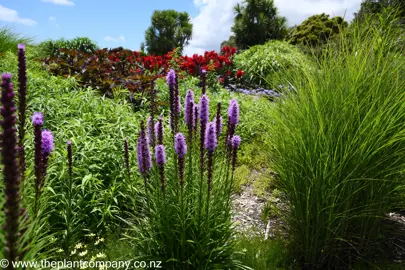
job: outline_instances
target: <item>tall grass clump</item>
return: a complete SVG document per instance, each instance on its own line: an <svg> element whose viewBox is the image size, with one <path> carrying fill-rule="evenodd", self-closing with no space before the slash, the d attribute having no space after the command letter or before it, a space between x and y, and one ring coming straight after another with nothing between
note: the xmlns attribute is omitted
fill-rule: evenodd
<svg viewBox="0 0 405 270"><path fill-rule="evenodd" d="M291 247L305 269L325 268L344 269L355 259L363 258L372 251L379 251L384 234L386 214L403 208L404 177L405 161L405 56L392 49L391 43L399 35L395 21L391 21L392 14L387 13L380 18L381 22L366 28L359 24L353 26L350 36L342 37L339 46L327 49L316 70L297 70L284 79L286 83L293 85L296 91L286 94L285 98L273 108L272 117L273 125L269 134L272 141L272 149L271 156L274 167L279 176L277 181L280 189L285 192L290 206L289 210L286 214L287 225L291 239Z"/></svg>
<svg viewBox="0 0 405 270"><path fill-rule="evenodd" d="M0 27L0 56L6 52L7 51L11 51L15 53L17 52L17 44L21 43L28 44L32 43L33 39L29 37L20 35L16 33L10 28L4 27Z"/></svg>

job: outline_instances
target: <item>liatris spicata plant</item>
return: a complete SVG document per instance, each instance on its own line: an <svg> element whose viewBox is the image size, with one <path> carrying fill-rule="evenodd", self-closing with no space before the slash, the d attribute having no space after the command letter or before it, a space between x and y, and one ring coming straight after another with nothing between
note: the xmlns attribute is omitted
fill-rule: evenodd
<svg viewBox="0 0 405 270"><path fill-rule="evenodd" d="M140 126L141 128L137 144L137 155L138 169L144 178L145 189L147 189L146 182L146 177L152 166L150 150L149 151L148 141L146 137L145 129L143 121L142 121Z"/></svg>
<svg viewBox="0 0 405 270"><path fill-rule="evenodd" d="M127 172L128 176L130 176L130 172L129 155L128 142L126 138L124 140L124 159L125 165Z"/></svg>
<svg viewBox="0 0 405 270"><path fill-rule="evenodd" d="M11 263L17 260L18 256L18 244L19 222L20 205L19 186L19 175L17 157L18 153L16 128L14 126L16 122L15 109L15 103L13 100L14 95L13 86L11 82L11 74L6 73L2 75L2 92L1 99L2 107L0 111L3 118L1 125L3 130L1 143L1 147L3 168L3 176L5 197L4 210L5 215L4 234L4 249L5 253L4 256L10 263L8 267L7 269L14 269L14 267Z"/></svg>
<svg viewBox="0 0 405 270"><path fill-rule="evenodd" d="M222 103L218 102L217 107L217 111L215 120L216 124L216 132L217 138L219 137L222 132L223 126L221 112L221 104Z"/></svg>
<svg viewBox="0 0 405 270"><path fill-rule="evenodd" d="M157 144L154 150L153 167L150 163L146 175L149 181L146 192L147 211L149 215L145 216L145 226L133 225L135 234L133 243L136 247L137 251L142 250L145 257L168 258L164 265L169 269L197 269L203 265L205 269L216 269L220 264L223 269L234 269L236 265L233 261L234 247L234 234L232 226L230 201L231 193L229 188L231 180L231 168L229 159L215 150L218 146L219 139L217 133L218 126L216 119L209 123L209 100L207 95L202 95L199 106L193 103L192 93L190 90L185 97L184 107L185 116L178 120L179 130L186 130L192 126L197 134L201 134L200 138L193 134L186 143L186 137L180 131L174 134L172 147L163 145L163 122L161 117L154 127L154 132L157 138ZM145 142L145 128L141 127L137 150L138 164L141 174L145 175L142 162ZM152 239L142 239L140 235L150 235ZM207 159L207 169L200 165ZM201 148L191 146L200 144ZM191 158L185 158L187 154ZM216 116L221 114L217 112Z"/></svg>
<svg viewBox="0 0 405 270"><path fill-rule="evenodd" d="M204 169L204 142L206 126L208 122L209 118L209 101L208 96L204 94L201 98L200 101L200 114L199 112L200 120L200 167L201 175L203 175Z"/></svg>
<svg viewBox="0 0 405 270"><path fill-rule="evenodd" d="M206 132L204 137L205 143L205 149L207 149L208 155L208 160L207 169L208 173L207 180L208 189L209 193L211 190L213 167L213 153L217 146L216 123L214 122L209 122L207 126Z"/></svg>
<svg viewBox="0 0 405 270"><path fill-rule="evenodd" d="M157 137L157 143L158 145L162 145L163 143L164 128L163 127L163 118L164 117L160 116L155 124L154 128L156 139Z"/></svg>
<svg viewBox="0 0 405 270"><path fill-rule="evenodd" d="M54 148L54 139L52 134L51 131L47 130L43 130L41 134L41 150L42 158L41 177L40 190L43 187L47 168L49 155L50 155Z"/></svg>
<svg viewBox="0 0 405 270"><path fill-rule="evenodd" d="M181 133L177 133L175 137L175 141L174 143L175 147L175 151L178 156L178 167L180 182L180 186L183 187L184 185L184 157L187 151L187 147L185 138L183 134Z"/></svg>
<svg viewBox="0 0 405 270"><path fill-rule="evenodd" d="M236 170L235 169L236 164L237 160L237 152L241 142L241 140L240 136L236 135L234 135L231 140L232 154L232 171Z"/></svg>
<svg viewBox="0 0 405 270"><path fill-rule="evenodd" d="M153 124L152 119L151 117L148 117L147 122L147 136L148 144L152 146L153 147L154 142L154 138L155 136L153 130L154 132L154 128Z"/></svg>
<svg viewBox="0 0 405 270"><path fill-rule="evenodd" d="M202 89L202 94L205 95L206 93L206 78L207 72L204 68L201 73Z"/></svg>
<svg viewBox="0 0 405 270"><path fill-rule="evenodd" d="M19 84L18 93L19 103L18 101L19 109L18 135L19 139L18 141L19 151L19 168L21 175L21 180L24 182L26 166L25 157L24 141L25 135L26 110L27 82L26 65L25 48L25 44L18 44L18 80Z"/></svg>
<svg viewBox="0 0 405 270"><path fill-rule="evenodd" d="M195 134L198 128L199 114L199 109L198 104L194 104L193 121L193 126Z"/></svg>
<svg viewBox="0 0 405 270"><path fill-rule="evenodd" d="M39 112L35 112L32 117L32 121L34 128L34 160L35 182L35 195L36 193L35 202L35 206L34 211L36 216L37 210L37 204L39 199L42 174L42 156L41 149L42 141L41 128L43 124L44 119L43 118L43 114Z"/></svg>
<svg viewBox="0 0 405 270"><path fill-rule="evenodd" d="M177 85L177 77L175 72L172 68L168 73L167 78L166 76L167 83L169 87L170 108L170 118L171 128L173 132L173 134L175 133L177 129L178 103L179 101Z"/></svg>
<svg viewBox="0 0 405 270"><path fill-rule="evenodd" d="M166 154L164 145L160 144L161 145L157 145L155 151L155 160L158 167L159 168L161 185L162 192L165 192L165 183L164 166L166 162Z"/></svg>
<svg viewBox="0 0 405 270"><path fill-rule="evenodd" d="M230 139L232 138L235 132L236 128L236 126L239 122L239 105L236 99L232 99L229 105L228 110L228 126L226 138L226 142L228 146L228 150L230 149L229 146Z"/></svg>

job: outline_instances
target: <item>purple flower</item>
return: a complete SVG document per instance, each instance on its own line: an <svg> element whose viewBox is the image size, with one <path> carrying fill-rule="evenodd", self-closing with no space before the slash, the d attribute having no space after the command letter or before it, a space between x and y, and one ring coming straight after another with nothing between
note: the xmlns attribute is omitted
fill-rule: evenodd
<svg viewBox="0 0 405 270"><path fill-rule="evenodd" d="M144 127L142 122L141 126L141 130L137 143L137 153L138 169L140 173L145 174L150 170L151 166L151 157L147 140Z"/></svg>
<svg viewBox="0 0 405 270"><path fill-rule="evenodd" d="M175 150L176 154L180 157L184 157L187 151L187 147L185 137L182 133L177 133L175 136Z"/></svg>
<svg viewBox="0 0 405 270"><path fill-rule="evenodd" d="M177 108L177 112L180 113L181 113L181 109L182 109L180 97L178 95L177 100L178 100L177 105L178 105Z"/></svg>
<svg viewBox="0 0 405 270"><path fill-rule="evenodd" d="M176 74L174 70L175 69L171 69L168 73L166 78L167 84L170 86L168 87L173 87L175 85L176 79Z"/></svg>
<svg viewBox="0 0 405 270"><path fill-rule="evenodd" d="M34 126L39 126L43 125L43 114L39 112L34 112L34 113L31 119L32 119L32 122Z"/></svg>
<svg viewBox="0 0 405 270"><path fill-rule="evenodd" d="M193 120L192 118L194 106L194 94L192 90L188 90L186 95L185 102L185 115L184 115L186 123L188 126L192 126L193 124ZM190 118L191 115L191 120Z"/></svg>
<svg viewBox="0 0 405 270"><path fill-rule="evenodd" d="M209 122L207 126L205 136L205 148L209 151L214 151L217 146L216 126L216 123L214 122Z"/></svg>
<svg viewBox="0 0 405 270"><path fill-rule="evenodd" d="M204 94L202 96L200 100L200 122L201 124L205 124L208 122L209 116L209 101L208 96Z"/></svg>
<svg viewBox="0 0 405 270"><path fill-rule="evenodd" d="M199 108L198 104L194 104L193 122L193 127L196 127L198 122L199 116Z"/></svg>
<svg viewBox="0 0 405 270"><path fill-rule="evenodd" d="M215 118L216 126L216 131L218 137L222 132L223 128L223 123L222 116L220 116L218 120L218 117Z"/></svg>
<svg viewBox="0 0 405 270"><path fill-rule="evenodd" d="M236 135L234 135L231 140L231 144L233 149L238 149L240 145L241 141L241 140L240 136Z"/></svg>
<svg viewBox="0 0 405 270"><path fill-rule="evenodd" d="M18 247L19 237L18 233L19 229L20 196L19 191L19 176L17 156L17 138L15 124L16 120L15 111L15 103L13 100L14 95L13 86L11 82L11 74L6 73L2 75L1 92L1 100L2 106L0 113L3 119L0 122L2 129L2 138L0 142L1 146L2 161L3 167L2 167L4 186L4 196L5 200L4 207L4 226L2 227L4 232L4 258L12 261L17 259L18 253Z"/></svg>
<svg viewBox="0 0 405 270"><path fill-rule="evenodd" d="M152 145L153 141L153 132L152 121L151 117L148 117L147 122L147 131L148 129L147 133L148 137L147 135L148 143L150 145Z"/></svg>
<svg viewBox="0 0 405 270"><path fill-rule="evenodd" d="M46 156L50 155L54 148L54 138L51 131L47 130L43 130L41 135L42 139L41 144L42 154Z"/></svg>
<svg viewBox="0 0 405 270"><path fill-rule="evenodd" d="M228 117L231 125L235 126L238 124L239 120L239 107L238 103L236 99L232 99L229 105L228 112Z"/></svg>
<svg viewBox="0 0 405 270"><path fill-rule="evenodd" d="M18 50L21 50L25 51L25 44L18 44Z"/></svg>
<svg viewBox="0 0 405 270"><path fill-rule="evenodd" d="M155 136L157 139L157 144L163 144L163 137L164 133L163 122L163 117L161 116L159 116L158 120L155 124L154 128Z"/></svg>
<svg viewBox="0 0 405 270"><path fill-rule="evenodd" d="M157 145L155 149L155 154L156 164L160 167L162 167L166 162L166 156L165 149L164 145Z"/></svg>

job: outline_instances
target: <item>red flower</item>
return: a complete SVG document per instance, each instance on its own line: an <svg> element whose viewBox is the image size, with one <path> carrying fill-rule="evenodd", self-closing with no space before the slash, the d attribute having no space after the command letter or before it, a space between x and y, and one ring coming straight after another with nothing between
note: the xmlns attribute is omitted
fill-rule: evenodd
<svg viewBox="0 0 405 270"><path fill-rule="evenodd" d="M244 75L244 71L242 70L238 70L235 75L237 75L235 76L239 79Z"/></svg>

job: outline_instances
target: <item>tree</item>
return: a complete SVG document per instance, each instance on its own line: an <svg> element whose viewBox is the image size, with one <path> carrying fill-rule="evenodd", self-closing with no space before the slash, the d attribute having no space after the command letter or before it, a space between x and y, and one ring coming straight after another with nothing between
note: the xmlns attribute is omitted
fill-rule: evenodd
<svg viewBox="0 0 405 270"><path fill-rule="evenodd" d="M366 15L376 15L381 14L384 8L392 7L398 9L398 15L402 22L403 23L405 23L405 1L403 0L364 0L361 4L361 5L360 9L358 13L354 13L354 20L358 20L362 21L364 20Z"/></svg>
<svg viewBox="0 0 405 270"><path fill-rule="evenodd" d="M269 40L279 40L284 38L287 33L287 27L286 25L287 21L285 17L277 16L278 12L273 0L245 0L242 4L238 4L234 7L235 15L234 24L232 28L235 38L235 42L238 48L243 49L259 44L263 44Z"/></svg>
<svg viewBox="0 0 405 270"><path fill-rule="evenodd" d="M226 46L228 46L238 48L236 44L235 37L236 36L231 35L233 36L230 36L228 40L225 40L221 43L220 48L221 49Z"/></svg>
<svg viewBox="0 0 405 270"><path fill-rule="evenodd" d="M162 55L167 53L173 49L178 47L181 51L191 38L192 34L192 25L190 21L190 17L187 12L180 12L173 10L155 10L151 18L151 26L145 31L145 44L149 54Z"/></svg>
<svg viewBox="0 0 405 270"><path fill-rule="evenodd" d="M324 45L330 38L332 38L337 35L343 29L349 25L342 17L338 16L330 19L328 14L322 13L323 14L314 15L308 18L298 26L292 29L289 35L289 43L296 45L298 44L303 45L307 45L312 47Z"/></svg>

